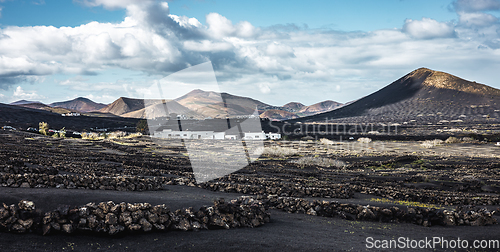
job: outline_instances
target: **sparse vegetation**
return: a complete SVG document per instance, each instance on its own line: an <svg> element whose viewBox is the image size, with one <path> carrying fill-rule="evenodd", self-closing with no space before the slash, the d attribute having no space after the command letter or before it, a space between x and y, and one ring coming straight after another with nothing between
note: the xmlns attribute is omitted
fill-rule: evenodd
<svg viewBox="0 0 500 252"><path fill-rule="evenodd" d="M365 143L366 144L372 142L372 139L371 138L363 137L361 139L360 137L357 141L361 143Z"/></svg>
<svg viewBox="0 0 500 252"><path fill-rule="evenodd" d="M297 150L290 148L285 148L277 146L273 146L271 147L259 148L254 152L256 153L260 153L263 155L271 156L274 157L278 157L293 156L297 154Z"/></svg>
<svg viewBox="0 0 500 252"><path fill-rule="evenodd" d="M459 138L451 136L444 142L448 144L457 143L478 143L480 142L472 137L467 137Z"/></svg>
<svg viewBox="0 0 500 252"><path fill-rule="evenodd" d="M122 138L128 135L126 134L128 133L121 131L115 131L117 132L112 132L108 134L108 138L113 139L118 138Z"/></svg>
<svg viewBox="0 0 500 252"><path fill-rule="evenodd" d="M478 142L477 140L472 137L463 137L462 140L462 142L467 143L473 143Z"/></svg>
<svg viewBox="0 0 500 252"><path fill-rule="evenodd" d="M64 126L59 132L59 137L64 138L66 137L66 131Z"/></svg>
<svg viewBox="0 0 500 252"><path fill-rule="evenodd" d="M334 142L330 140L325 138L322 138L318 141L321 143L325 145L332 145Z"/></svg>
<svg viewBox="0 0 500 252"><path fill-rule="evenodd" d="M444 208L437 205L411 201L401 200L393 200L382 198L383 199L377 198L371 198L370 201L384 203L389 203L402 205L406 206L421 207L430 208L441 209Z"/></svg>
<svg viewBox="0 0 500 252"><path fill-rule="evenodd" d="M85 132L81 134L82 138L82 139L91 140L99 140L100 138L99 134L98 133L90 132Z"/></svg>
<svg viewBox="0 0 500 252"><path fill-rule="evenodd" d="M295 163L302 166L316 166L329 167L344 168L346 165L346 163L342 161L334 159L321 157L314 157L308 156L310 157L302 157L296 160L290 162Z"/></svg>
<svg viewBox="0 0 500 252"><path fill-rule="evenodd" d="M112 139L132 138L139 137L143 135L140 132L129 134L127 132L119 131L115 131L117 132L103 133L99 134L99 133L90 132L86 132L82 133L82 139L93 140Z"/></svg>
<svg viewBox="0 0 500 252"><path fill-rule="evenodd" d="M457 143L461 143L461 140L459 138L451 136L452 137L450 137L444 141L446 142L444 143L450 144Z"/></svg>
<svg viewBox="0 0 500 252"><path fill-rule="evenodd" d="M49 135L49 127L48 123L44 122L40 122L39 125L39 132L44 135Z"/></svg>
<svg viewBox="0 0 500 252"><path fill-rule="evenodd" d="M129 134L126 136L121 138L132 138L141 137L143 134L139 132L135 133Z"/></svg>
<svg viewBox="0 0 500 252"><path fill-rule="evenodd" d="M436 139L432 140L427 140L421 143L421 146L425 148L432 148L436 146L442 145L444 141L439 139Z"/></svg>

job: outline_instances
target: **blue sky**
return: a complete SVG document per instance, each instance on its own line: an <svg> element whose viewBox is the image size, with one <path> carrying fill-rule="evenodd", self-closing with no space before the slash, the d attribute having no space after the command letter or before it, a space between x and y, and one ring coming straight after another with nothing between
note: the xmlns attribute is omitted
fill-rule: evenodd
<svg viewBox="0 0 500 252"><path fill-rule="evenodd" d="M213 63L220 91L254 98L277 106L294 100L309 105L326 99L344 102L357 99L381 88L416 68L426 67L499 88L500 46L500 0L458 0L454 1L400 0L374 1L367 0L345 1L273 1L188 0L184 1L86 0L62 1L38 0L0 0L0 102L7 103L22 99L37 100L48 103L84 96L108 104L120 96L141 97L141 91L156 81L177 71L208 61ZM181 91L172 92L173 99Z"/></svg>

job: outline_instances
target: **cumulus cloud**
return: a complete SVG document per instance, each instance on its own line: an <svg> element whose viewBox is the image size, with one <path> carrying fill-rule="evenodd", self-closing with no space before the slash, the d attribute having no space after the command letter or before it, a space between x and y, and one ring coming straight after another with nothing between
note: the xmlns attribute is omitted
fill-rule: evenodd
<svg viewBox="0 0 500 252"><path fill-rule="evenodd" d="M427 18L422 18L422 20L415 20L409 19L405 20L405 23L403 27L403 31L415 38L420 39L448 38L455 37L456 35L452 24L448 23L439 22L433 19Z"/></svg>
<svg viewBox="0 0 500 252"><path fill-rule="evenodd" d="M315 30L291 24L264 28L259 28L246 21L236 23L217 13L208 13L204 24L194 18L172 14L167 3L155 1L139 1L88 0L79 2L88 6L101 6L108 9L119 8L126 9L126 16L121 23L106 23L92 22L74 27L59 27L45 26L23 27L9 26L0 28L0 88L4 89L35 76L46 76L54 74L94 75L113 68L144 72L146 75L165 76L187 67L211 61L224 91L236 93L247 92L250 97L253 91L271 97L292 88L306 94L312 87L335 83L330 89L338 92L340 86L343 92L368 92L377 90L376 84L366 84L366 78L383 80L382 85L417 67L460 66L461 62L487 62L493 67L500 67L498 59L499 36L496 17L480 12L461 11L459 24L445 23L428 18L417 20L407 19L401 29L391 29L366 32L339 32L331 30ZM131 93L140 84L129 82L92 82L82 79L69 79L57 82L73 90L85 91L94 90L103 91L102 95L114 95L120 90ZM444 43L439 38L451 38ZM482 10L487 7L473 7Z"/></svg>
<svg viewBox="0 0 500 252"><path fill-rule="evenodd" d="M37 94L37 92L35 91L26 91L20 86L18 86L14 91L12 96L13 100L27 100L44 99L45 97L41 95Z"/></svg>
<svg viewBox="0 0 500 252"><path fill-rule="evenodd" d="M152 0L73 0L86 6L93 7L101 6L107 9L123 9L128 7L132 5L143 4L148 4L154 1Z"/></svg>
<svg viewBox="0 0 500 252"><path fill-rule="evenodd" d="M500 8L500 0L457 0L452 3L455 9L455 10L463 12L473 12L482 11L495 10L499 10Z"/></svg>
<svg viewBox="0 0 500 252"><path fill-rule="evenodd" d="M95 102L101 103L108 104L114 101L116 98L115 96L107 95L97 95L90 94L83 96L83 97L91 100ZM78 95L73 96L76 98L77 96Z"/></svg>
<svg viewBox="0 0 500 252"><path fill-rule="evenodd" d="M486 26L491 25L497 22L498 22L498 18L490 14L488 14L480 12L460 12L458 13L459 17L459 23L468 26Z"/></svg>

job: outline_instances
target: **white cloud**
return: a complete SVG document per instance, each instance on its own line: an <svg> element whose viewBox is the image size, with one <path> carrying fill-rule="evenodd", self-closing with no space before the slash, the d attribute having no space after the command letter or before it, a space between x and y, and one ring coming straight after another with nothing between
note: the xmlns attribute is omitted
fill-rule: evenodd
<svg viewBox="0 0 500 252"><path fill-rule="evenodd" d="M455 33L454 28L452 24L439 22L433 19L428 18L424 18L421 20L417 20L407 19L403 27L403 31L407 33L411 36L418 39L426 39L443 38L447 38L454 37Z"/></svg>
<svg viewBox="0 0 500 252"><path fill-rule="evenodd" d="M45 1L43 0L36 0L32 1L32 4L37 5L44 5L45 3Z"/></svg>
<svg viewBox="0 0 500 252"><path fill-rule="evenodd" d="M206 16L206 22L208 26L208 30L209 34L215 38L222 38L230 36L236 31L236 29L233 25L232 22L225 17L217 13L211 13Z"/></svg>
<svg viewBox="0 0 500 252"><path fill-rule="evenodd" d="M271 91L271 89L267 83L259 83L259 89L261 93L266 94L270 93Z"/></svg>
<svg viewBox="0 0 500 252"><path fill-rule="evenodd" d="M491 25L497 22L498 20L499 19L494 16L486 13L478 12L458 12L460 25L461 24L468 26L486 26Z"/></svg>
<svg viewBox="0 0 500 252"><path fill-rule="evenodd" d="M37 92L35 91L26 91L20 86L19 86L14 90L12 98L14 98L14 100L18 100L22 99L23 100L27 100L44 99L45 97L41 95L37 94Z"/></svg>
<svg viewBox="0 0 500 252"><path fill-rule="evenodd" d="M91 100L95 102L107 104L111 103L117 99L117 97L116 96L106 95L98 95L96 96L92 94L87 94L89 95L83 96L83 97ZM77 97L76 94L75 97Z"/></svg>
<svg viewBox="0 0 500 252"><path fill-rule="evenodd" d="M458 0L453 3L453 4L456 10L459 11L472 12L490 10L496 10L500 9L500 0Z"/></svg>
<svg viewBox="0 0 500 252"><path fill-rule="evenodd" d="M0 89L8 87L36 76L49 76L57 73L78 75L98 74L112 68L124 69L149 75L167 75L190 66L209 61L213 62L219 84L228 92L257 97L262 94L284 104L293 97L284 95L295 89L297 98L308 92L314 92L342 102L358 98L361 91L365 95L415 69L422 66L454 73L470 68L471 61L479 68L500 68L500 37L497 31L500 27L494 16L478 12L460 12L460 24L444 23L428 18L417 20L406 20L402 29L380 30L368 32L339 32L328 30L297 29L292 26L257 28L247 21L236 23L217 13L211 13L206 16L205 25L193 18L171 14L167 3L152 1L131 1L89 0L82 2L88 6L101 6L109 9L126 7L127 15L121 23L105 23L93 22L75 27L57 27L47 26L23 27L9 26L0 28ZM95 96L136 94L144 82L120 80L116 81L91 81L73 78L57 82L65 88L91 93ZM332 93L322 92L327 86ZM341 94L336 87L341 87Z"/></svg>
<svg viewBox="0 0 500 252"><path fill-rule="evenodd" d="M127 8L128 6L140 4L147 4L153 1L151 0L75 0L73 1L79 2L85 5L90 7L94 7L101 6L107 9L112 9Z"/></svg>

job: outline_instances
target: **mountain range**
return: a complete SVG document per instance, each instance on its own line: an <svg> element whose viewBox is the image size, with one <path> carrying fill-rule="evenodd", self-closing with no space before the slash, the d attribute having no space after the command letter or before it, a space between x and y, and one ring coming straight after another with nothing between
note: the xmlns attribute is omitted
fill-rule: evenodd
<svg viewBox="0 0 500 252"><path fill-rule="evenodd" d="M196 89L182 96L172 100L146 99L141 99L121 97L109 105L94 102L89 99L81 97L72 100L61 102L57 102L47 105L37 101L30 101L22 100L14 102L10 104L24 107L44 110L60 114L64 113L77 112L85 113L87 115L112 116L117 116L129 118L153 118L165 116L165 115L172 116L182 115L186 118L198 119L211 118L220 118L245 116L257 113L260 117L279 120L286 120L328 111L339 107L343 104L331 101L326 101L308 106L295 102L288 103L283 106L273 106L251 98L233 95L226 93L220 93Z"/></svg>
<svg viewBox="0 0 500 252"><path fill-rule="evenodd" d="M185 118L199 119L214 118L238 117L257 113L260 117L278 120L287 120L291 122L323 122L327 120L333 122L361 123L380 122L394 122L409 123L413 122L432 123L439 123L467 121L490 121L495 118L500 118L500 90L481 84L465 80L450 74L425 68L420 68L413 71L381 89L371 94L354 101L343 104L328 100L308 106L297 102L291 102L281 106L273 106L251 98L196 89L182 96L172 100L140 99L121 97L109 105L97 103L85 98L77 98L70 101L53 103L48 105L38 102L21 100L10 104L24 107L44 110L56 113L64 113L80 111L95 116L121 117L132 118L154 118L167 115L172 116L181 115Z"/></svg>

